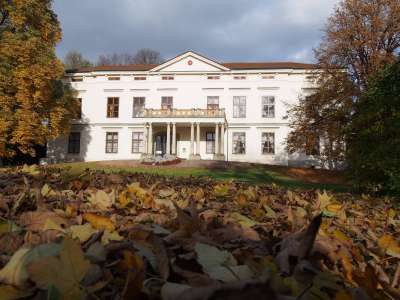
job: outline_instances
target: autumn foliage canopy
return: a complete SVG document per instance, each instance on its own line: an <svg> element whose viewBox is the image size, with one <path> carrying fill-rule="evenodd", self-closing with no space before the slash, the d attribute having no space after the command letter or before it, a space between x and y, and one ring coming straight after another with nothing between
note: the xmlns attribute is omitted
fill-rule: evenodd
<svg viewBox="0 0 400 300"><path fill-rule="evenodd" d="M11 157L19 153L35 155L35 146L44 145L46 141L68 131L69 122L78 106L74 99L72 90L61 81L64 73L63 65L57 58L55 54L55 47L61 38L61 31L57 17L52 10L50 0L0 0L0 157Z"/></svg>

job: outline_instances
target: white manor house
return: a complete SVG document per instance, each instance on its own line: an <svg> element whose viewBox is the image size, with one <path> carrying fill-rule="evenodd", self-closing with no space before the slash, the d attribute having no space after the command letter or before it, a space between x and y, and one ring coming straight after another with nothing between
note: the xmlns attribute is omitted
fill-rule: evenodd
<svg viewBox="0 0 400 300"><path fill-rule="evenodd" d="M84 68L67 74L67 78L78 92L81 103L81 117L73 122L69 137L61 137L48 144L47 161L67 161L135 160L152 156L176 156L183 159L195 159L220 160L289 165L301 165L311 161L311 157L304 154L289 155L285 148L285 140L290 129L288 125L288 108L299 101L299 97L309 94L313 89L313 71L316 65L290 62L254 63L219 63L196 53L189 51L159 65L147 65L143 64Z"/></svg>

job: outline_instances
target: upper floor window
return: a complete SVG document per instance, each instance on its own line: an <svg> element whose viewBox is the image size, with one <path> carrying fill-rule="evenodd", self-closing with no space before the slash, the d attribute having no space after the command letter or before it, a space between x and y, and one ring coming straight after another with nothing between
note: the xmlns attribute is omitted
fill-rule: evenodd
<svg viewBox="0 0 400 300"><path fill-rule="evenodd" d="M213 154L215 151L215 132L206 132L206 153L209 154Z"/></svg>
<svg viewBox="0 0 400 300"><path fill-rule="evenodd" d="M262 154L274 154L275 152L275 133L271 132L266 132L262 133L262 146L261 144L262 150Z"/></svg>
<svg viewBox="0 0 400 300"><path fill-rule="evenodd" d="M71 80L73 82L82 82L83 81L83 77L81 76L77 77L72 77Z"/></svg>
<svg viewBox="0 0 400 300"><path fill-rule="evenodd" d="M109 76L108 79L110 81L119 81L120 79L120 77L118 76Z"/></svg>
<svg viewBox="0 0 400 300"><path fill-rule="evenodd" d="M246 146L246 136L245 132L233 132L232 137L233 144L232 147L232 153L235 154L245 154Z"/></svg>
<svg viewBox="0 0 400 300"><path fill-rule="evenodd" d="M262 117L267 118L274 118L275 116L275 97L273 96L263 96L262 99Z"/></svg>
<svg viewBox="0 0 400 300"><path fill-rule="evenodd" d="M77 119L81 119L82 117L82 98L77 98L78 104L78 108L76 117Z"/></svg>
<svg viewBox="0 0 400 300"><path fill-rule="evenodd" d="M162 80L174 80L174 76L162 76Z"/></svg>
<svg viewBox="0 0 400 300"><path fill-rule="evenodd" d="M161 109L163 109L168 110L173 108L173 97L171 96L163 96L161 100L162 100L161 103Z"/></svg>
<svg viewBox="0 0 400 300"><path fill-rule="evenodd" d="M220 78L220 76L215 75L214 75L207 76L207 79L210 80L219 80Z"/></svg>
<svg viewBox="0 0 400 300"><path fill-rule="evenodd" d="M144 113L145 105L145 97L134 97L133 100L133 117L143 117Z"/></svg>
<svg viewBox="0 0 400 300"><path fill-rule="evenodd" d="M107 100L107 118L118 118L119 114L119 98L117 97L109 97Z"/></svg>
<svg viewBox="0 0 400 300"><path fill-rule="evenodd" d="M273 75L264 75L263 74L262 79L273 79L276 77Z"/></svg>
<svg viewBox="0 0 400 300"><path fill-rule="evenodd" d="M144 133L142 132L132 132L132 153L143 153L144 151Z"/></svg>
<svg viewBox="0 0 400 300"><path fill-rule="evenodd" d="M144 76L137 76L133 78L135 79L133 80L139 80L137 81L141 80L145 80L148 79Z"/></svg>
<svg viewBox="0 0 400 300"><path fill-rule="evenodd" d="M207 109L210 110L215 110L219 109L219 96L208 96L207 99Z"/></svg>
<svg viewBox="0 0 400 300"><path fill-rule="evenodd" d="M246 116L246 97L244 96L234 96L233 99L233 117L236 118L245 118Z"/></svg>
<svg viewBox="0 0 400 300"><path fill-rule="evenodd" d="M234 76L233 79L236 80L245 80L246 78L246 76L241 76L243 75L239 76Z"/></svg>
<svg viewBox="0 0 400 300"><path fill-rule="evenodd" d="M79 132L71 132L68 139L68 153L71 154L79 154L80 152L80 145L81 133Z"/></svg>
<svg viewBox="0 0 400 300"><path fill-rule="evenodd" d="M106 132L106 153L118 153L118 132Z"/></svg>

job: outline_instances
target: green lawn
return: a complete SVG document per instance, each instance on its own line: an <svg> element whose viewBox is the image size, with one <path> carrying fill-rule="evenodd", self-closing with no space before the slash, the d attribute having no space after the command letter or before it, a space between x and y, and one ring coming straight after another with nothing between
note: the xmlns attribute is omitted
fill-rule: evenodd
<svg viewBox="0 0 400 300"><path fill-rule="evenodd" d="M150 167L146 166L132 167L106 166L93 162L89 163L69 163L54 165L56 167L60 167L66 170L68 175L75 176L81 174L85 169L102 170L108 173L128 172L129 173L147 173L168 176L204 176L219 180L235 180L248 182L256 184L269 184L273 183L291 189L309 189L313 188L330 190L338 192L346 192L350 191L350 187L346 185L333 183L315 183L303 181L285 174L285 167L268 167L259 165L243 168L234 168L214 169L198 167L199 168L182 168L171 166L156 166Z"/></svg>

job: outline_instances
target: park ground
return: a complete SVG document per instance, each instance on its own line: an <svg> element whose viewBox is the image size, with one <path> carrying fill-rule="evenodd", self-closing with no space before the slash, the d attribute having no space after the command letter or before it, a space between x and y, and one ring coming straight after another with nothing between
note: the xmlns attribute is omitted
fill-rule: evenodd
<svg viewBox="0 0 400 300"><path fill-rule="evenodd" d="M59 167L66 170L72 175L77 175L87 169L96 170L102 170L108 173L126 172L131 173L145 173L162 175L167 176L181 176L208 177L218 180L231 180L242 181L254 184L274 184L291 189L321 189L330 190L338 192L345 192L350 191L351 187L349 183L346 179L343 172L305 168L296 168L283 166L230 162L206 161L183 161L178 164L169 166L162 166L144 165L136 161L127 161L81 162L73 163L67 163L52 165L52 167Z"/></svg>

